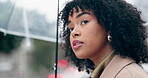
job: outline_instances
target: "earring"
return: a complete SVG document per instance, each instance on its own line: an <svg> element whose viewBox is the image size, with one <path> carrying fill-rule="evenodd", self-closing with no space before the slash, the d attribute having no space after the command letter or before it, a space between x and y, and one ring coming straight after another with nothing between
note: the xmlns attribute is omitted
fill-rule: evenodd
<svg viewBox="0 0 148 78"><path fill-rule="evenodd" d="M108 36L108 41L111 42L112 37L109 35Z"/></svg>

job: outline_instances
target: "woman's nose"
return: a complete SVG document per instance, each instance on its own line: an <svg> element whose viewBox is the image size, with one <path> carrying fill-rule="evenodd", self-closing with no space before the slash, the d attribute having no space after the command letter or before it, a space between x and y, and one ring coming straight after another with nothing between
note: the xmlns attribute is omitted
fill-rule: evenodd
<svg viewBox="0 0 148 78"><path fill-rule="evenodd" d="M81 35L79 30L78 29L74 29L71 33L72 37L75 38L79 37Z"/></svg>

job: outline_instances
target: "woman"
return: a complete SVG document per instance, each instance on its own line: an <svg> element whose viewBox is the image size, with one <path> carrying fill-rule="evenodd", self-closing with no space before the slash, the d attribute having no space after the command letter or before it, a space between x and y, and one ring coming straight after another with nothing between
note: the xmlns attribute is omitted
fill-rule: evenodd
<svg viewBox="0 0 148 78"><path fill-rule="evenodd" d="M63 32L62 37L64 41L63 45L66 51L66 57L67 55L76 66L77 66L79 71L81 71L85 70L89 73L91 72L90 78L148 78L148 76L145 71L144 71L140 65L140 63L147 63L148 61L148 51L146 41L147 36L145 27L143 25L145 22L141 19L140 14L140 10L139 12L136 8L122 0L74 0L68 3L67 3L63 10L62 10L60 14L61 16L60 18L63 23Z"/></svg>

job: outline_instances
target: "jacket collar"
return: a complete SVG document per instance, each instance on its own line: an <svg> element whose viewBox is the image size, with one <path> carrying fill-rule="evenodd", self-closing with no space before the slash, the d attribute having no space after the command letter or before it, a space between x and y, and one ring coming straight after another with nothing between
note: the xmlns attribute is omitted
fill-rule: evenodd
<svg viewBox="0 0 148 78"><path fill-rule="evenodd" d="M108 55L104 58L106 59L103 59L101 63L97 66L91 75L90 78L96 78L100 76L105 68L107 66L114 56L115 56L114 51L112 52Z"/></svg>
<svg viewBox="0 0 148 78"><path fill-rule="evenodd" d="M100 77L101 78L115 78L118 73L126 66L134 62L132 59L128 58L122 58L118 55L115 55L114 57L107 66L102 73Z"/></svg>

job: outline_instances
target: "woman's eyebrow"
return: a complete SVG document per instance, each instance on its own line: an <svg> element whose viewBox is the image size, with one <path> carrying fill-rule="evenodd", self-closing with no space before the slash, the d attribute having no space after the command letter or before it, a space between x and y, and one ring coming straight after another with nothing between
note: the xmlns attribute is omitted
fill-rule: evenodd
<svg viewBox="0 0 148 78"><path fill-rule="evenodd" d="M76 18L78 18L85 14L91 15L91 13L87 12L83 12L79 14L79 16L78 14Z"/></svg>

